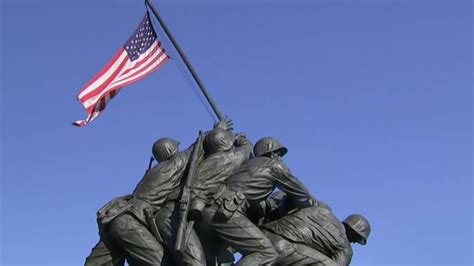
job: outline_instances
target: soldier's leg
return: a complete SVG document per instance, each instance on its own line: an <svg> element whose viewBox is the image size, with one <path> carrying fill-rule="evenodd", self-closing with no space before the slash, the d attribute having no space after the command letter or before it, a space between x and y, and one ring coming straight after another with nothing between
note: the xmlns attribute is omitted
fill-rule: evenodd
<svg viewBox="0 0 474 266"><path fill-rule="evenodd" d="M277 265L303 265L326 266L337 266L337 264L331 259L325 255L318 251L306 245L291 242L280 236L269 232L264 230L265 235L271 240L279 255L278 258Z"/></svg>
<svg viewBox="0 0 474 266"><path fill-rule="evenodd" d="M202 213L202 217L201 221L197 222L194 227L202 245L204 253L206 257L206 265L215 265L216 263L217 251L219 246L222 245L220 238L218 238L215 232L212 228L212 218L215 212L216 208L213 206L209 206L204 209Z"/></svg>
<svg viewBox="0 0 474 266"><path fill-rule="evenodd" d="M221 241L217 242L219 243L217 253L217 257L216 255L217 260L217 264L221 266L232 265L234 264L235 259L233 249Z"/></svg>
<svg viewBox="0 0 474 266"><path fill-rule="evenodd" d="M216 221L213 222L213 227L219 236L233 248L242 254L243 256L237 265L270 265L275 263L278 257L278 254L270 241L257 226L252 223L249 219L239 212L236 212L230 219L224 222Z"/></svg>
<svg viewBox="0 0 474 266"><path fill-rule="evenodd" d="M111 240L118 244L125 251L128 263L131 265L161 265L163 255L164 251L161 245L147 228L134 217L128 214L124 214L111 221L109 232Z"/></svg>
<svg viewBox="0 0 474 266"><path fill-rule="evenodd" d="M200 241L194 229L190 229L190 234L187 238L187 243L184 252L181 254L175 251L175 241L179 224L179 210L177 202L169 202L162 206L156 217L156 223L167 250L172 254L178 265L206 265L204 252Z"/></svg>
<svg viewBox="0 0 474 266"><path fill-rule="evenodd" d="M206 265L205 256L200 240L197 235L194 229L191 229L190 234L187 238L186 246L184 254L183 261L185 265Z"/></svg>
<svg viewBox="0 0 474 266"><path fill-rule="evenodd" d="M109 247L101 240L95 246L91 251L85 262L85 266L123 266L125 262L125 257L123 253L113 248Z"/></svg>

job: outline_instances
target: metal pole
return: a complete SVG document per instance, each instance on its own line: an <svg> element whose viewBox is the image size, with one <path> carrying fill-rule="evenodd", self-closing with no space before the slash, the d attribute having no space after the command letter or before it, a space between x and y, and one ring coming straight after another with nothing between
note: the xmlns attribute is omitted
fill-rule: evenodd
<svg viewBox="0 0 474 266"><path fill-rule="evenodd" d="M225 118L217 107L214 101L210 96L205 86L202 82L194 69L190 63L184 52L179 45L168 28L159 14L151 2L151 0L145 0L146 3L150 8L152 12L155 16L176 49L194 78L200 88L219 120L223 120Z"/></svg>

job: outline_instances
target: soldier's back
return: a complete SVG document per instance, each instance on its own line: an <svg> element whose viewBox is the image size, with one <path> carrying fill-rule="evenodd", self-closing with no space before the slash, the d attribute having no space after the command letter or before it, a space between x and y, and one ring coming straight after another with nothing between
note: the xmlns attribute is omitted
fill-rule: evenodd
<svg viewBox="0 0 474 266"><path fill-rule="evenodd" d="M340 221L336 218L329 207L322 202L318 202L318 206L305 208L301 209L296 212L287 215L277 220L268 223L263 226L265 229L270 231L294 242L304 244L322 252L330 257L335 254L347 248L350 244L347 239L344 227Z"/></svg>
<svg viewBox="0 0 474 266"><path fill-rule="evenodd" d="M182 152L175 155L172 159L161 162L146 173L133 191L133 195L138 198L142 199L152 204L161 204L165 200L167 196L180 186L182 176L183 176L189 156L188 152Z"/></svg>
<svg viewBox="0 0 474 266"><path fill-rule="evenodd" d="M275 186L275 185L271 177L271 172L274 161L273 159L265 157L258 157L249 160L236 170L228 179L226 183L228 187L235 191L239 190L245 194L248 200L262 200L272 192Z"/></svg>

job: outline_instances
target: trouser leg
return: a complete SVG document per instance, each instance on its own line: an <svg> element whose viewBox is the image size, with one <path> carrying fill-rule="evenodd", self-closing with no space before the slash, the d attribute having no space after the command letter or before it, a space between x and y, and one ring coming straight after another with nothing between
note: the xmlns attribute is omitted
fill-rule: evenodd
<svg viewBox="0 0 474 266"><path fill-rule="evenodd" d="M216 210L216 206L207 206L203 210L202 215L202 219L195 224L195 229L198 236L201 242L206 259L206 265L216 265L216 261L219 254L220 249L224 246L221 239L217 237L216 233L212 227L212 219Z"/></svg>
<svg viewBox="0 0 474 266"><path fill-rule="evenodd" d="M101 239L95 246L91 251L85 262L85 266L123 266L125 262L125 257L123 253L111 247L108 247Z"/></svg>
<svg viewBox="0 0 474 266"><path fill-rule="evenodd" d="M250 220L239 212L237 212L228 220L224 222L213 221L212 225L218 236L228 243L231 247L240 252L243 256L237 265L270 265L276 262L278 255L275 249L270 241L257 226L253 224Z"/></svg>
<svg viewBox="0 0 474 266"><path fill-rule="evenodd" d="M194 229L190 229L190 233L187 237L187 240L184 252L180 253L176 252L174 247L179 223L179 210L177 202L169 202L163 206L158 213L156 219L156 223L165 245L167 249L173 256L177 264L184 265L206 265L205 256L201 243Z"/></svg>
<svg viewBox="0 0 474 266"><path fill-rule="evenodd" d="M109 232L111 240L120 245L126 254L128 263L131 265L161 265L163 254L163 248L150 231L132 215L124 214L111 221Z"/></svg>
<svg viewBox="0 0 474 266"><path fill-rule="evenodd" d="M280 236L269 232L268 231L264 231L265 234L272 242L278 253L279 254L277 264L280 265L302 265L325 266L337 266L337 264L330 258L318 251L306 245L291 242Z"/></svg>

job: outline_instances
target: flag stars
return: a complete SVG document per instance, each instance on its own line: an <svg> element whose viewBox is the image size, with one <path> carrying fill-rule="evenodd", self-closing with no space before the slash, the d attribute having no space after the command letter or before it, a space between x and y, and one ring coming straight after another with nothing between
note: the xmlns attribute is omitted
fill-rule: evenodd
<svg viewBox="0 0 474 266"><path fill-rule="evenodd" d="M126 50L132 60L136 59L143 53L150 48L151 45L155 42L157 37L153 29L150 24L149 18L147 15L144 20L140 25L140 27L136 29L132 36L123 46Z"/></svg>

